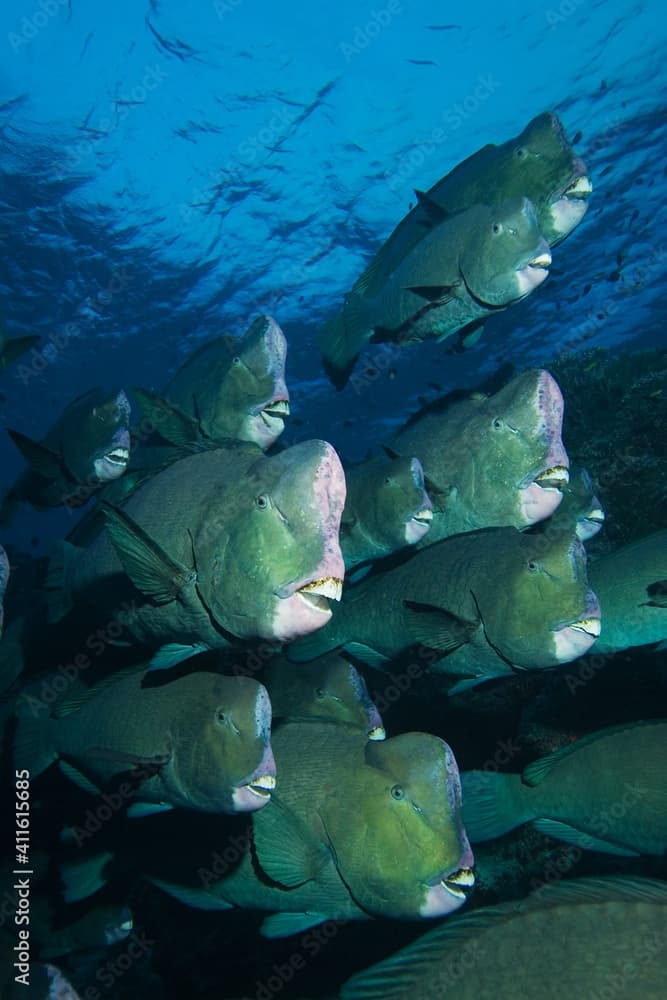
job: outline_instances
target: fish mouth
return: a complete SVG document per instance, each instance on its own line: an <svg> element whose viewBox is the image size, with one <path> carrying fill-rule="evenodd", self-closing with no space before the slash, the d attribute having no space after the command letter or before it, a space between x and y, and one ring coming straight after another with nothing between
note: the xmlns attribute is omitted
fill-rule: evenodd
<svg viewBox="0 0 667 1000"><path fill-rule="evenodd" d="M543 489L562 491L569 482L569 471L567 467L558 465L545 469L533 478L532 482Z"/></svg>
<svg viewBox="0 0 667 1000"><path fill-rule="evenodd" d="M601 616L599 600L592 590L588 592L584 613L581 617L571 621L562 622L551 628L554 635L554 649L557 662L569 662L585 654L601 635Z"/></svg>
<svg viewBox="0 0 667 1000"><path fill-rule="evenodd" d="M443 890L454 898L459 904L465 901L475 885L476 881L474 871L468 867L462 867L451 873L438 875L433 881L427 883L429 890Z"/></svg>
<svg viewBox="0 0 667 1000"><path fill-rule="evenodd" d="M576 178L563 192L562 197L570 199L585 200L592 194L592 184L589 177L585 174Z"/></svg>
<svg viewBox="0 0 667 1000"><path fill-rule="evenodd" d="M552 201L550 210L553 235L550 240L552 246L558 243L568 235L582 220L588 209L588 200L593 190L590 178L582 172L560 193Z"/></svg>
<svg viewBox="0 0 667 1000"><path fill-rule="evenodd" d="M429 507L424 507L408 518L405 525L405 542L408 544L415 544L422 539L430 529L433 517L432 509Z"/></svg>
<svg viewBox="0 0 667 1000"><path fill-rule="evenodd" d="M367 736L368 740L377 741L383 741L386 737L386 733L384 727L380 725L375 725L368 731Z"/></svg>
<svg viewBox="0 0 667 1000"><path fill-rule="evenodd" d="M269 774L265 774L254 779L245 786L251 793L262 799L270 798L271 794L275 789L276 783L275 775Z"/></svg>
<svg viewBox="0 0 667 1000"><path fill-rule="evenodd" d="M534 291L547 277L552 260L548 245L545 240L541 239L532 257L520 264L516 269L517 289L518 297L522 298Z"/></svg>
<svg viewBox="0 0 667 1000"><path fill-rule="evenodd" d="M234 787L232 798L232 811L236 813L254 812L259 810L268 804L276 784L275 773L266 772L252 778L249 782Z"/></svg>
<svg viewBox="0 0 667 1000"><path fill-rule="evenodd" d="M430 524L433 518L433 513L431 508L424 508L419 511L411 516L411 520L413 520L420 524Z"/></svg>
<svg viewBox="0 0 667 1000"><path fill-rule="evenodd" d="M261 409L259 415L267 427L274 429L278 423L282 424L284 420L290 413L289 400L282 398L280 399L274 399Z"/></svg>
<svg viewBox="0 0 667 1000"><path fill-rule="evenodd" d="M117 447L105 455L103 459L115 465L123 466L123 467L127 465L129 461L130 455L129 449L122 447Z"/></svg>
<svg viewBox="0 0 667 1000"><path fill-rule="evenodd" d="M341 601L343 584L341 579L333 577L326 577L307 584L297 589L295 593L310 606L325 613L330 613L329 600Z"/></svg>
<svg viewBox="0 0 667 1000"><path fill-rule="evenodd" d="M528 262L528 267L535 268L548 269L552 262L552 256L547 250L539 254Z"/></svg>
<svg viewBox="0 0 667 1000"><path fill-rule="evenodd" d="M604 512L601 508L597 508L592 510L586 515L585 520L593 523L594 524L602 526L605 520L605 516Z"/></svg>
<svg viewBox="0 0 667 1000"><path fill-rule="evenodd" d="M601 618L587 617L570 623L566 627L582 633L593 638L598 638L601 633Z"/></svg>

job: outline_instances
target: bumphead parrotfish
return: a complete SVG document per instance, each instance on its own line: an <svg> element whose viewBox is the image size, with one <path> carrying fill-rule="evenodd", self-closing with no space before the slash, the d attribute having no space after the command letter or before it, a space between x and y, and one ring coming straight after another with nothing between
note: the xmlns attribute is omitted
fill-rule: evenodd
<svg viewBox="0 0 667 1000"><path fill-rule="evenodd" d="M667 638L667 530L662 530L630 543L613 552L604 555L589 564L589 577L598 594L602 611L602 631L595 652L612 653L636 646L665 642Z"/></svg>
<svg viewBox="0 0 667 1000"><path fill-rule="evenodd" d="M224 676L216 673L195 672L165 683L163 675L133 671L130 676L114 675L92 688L84 689L58 702L50 715L42 716L32 711L30 698L19 713L13 752L17 768L27 768L34 777L57 759L65 775L93 795L124 774L133 786L130 798L136 814L151 811L149 803L161 808L174 807L224 813L257 810L267 804L275 784L275 765L270 745L271 707L266 689L252 678Z"/></svg>
<svg viewBox="0 0 667 1000"><path fill-rule="evenodd" d="M319 345L327 374L338 389L344 386L360 352L370 342L414 343L433 338L441 340L464 328L469 328L527 296L546 279L551 261L550 249L539 229L533 205L527 198L517 197L492 207L480 204L434 225L414 247L391 269L385 267L380 253L346 296L342 310L325 324L319 332Z"/></svg>
<svg viewBox="0 0 667 1000"><path fill-rule="evenodd" d="M581 878L547 885L523 900L513 900L452 918L379 964L350 978L340 993L341 1000L432 1000L439 997L461 1000L535 1000L539 997L557 1000L611 996L660 1000L664 997L664 943L667 937L667 883L636 877Z"/></svg>
<svg viewBox="0 0 667 1000"><path fill-rule="evenodd" d="M274 718L302 719L307 718L325 719L352 726L366 733L369 740L384 739L385 731L377 708L370 698L364 679L354 666L337 653L331 653L311 663L297 665L280 656L270 661L262 675L262 680L269 692Z"/></svg>
<svg viewBox="0 0 667 1000"><path fill-rule="evenodd" d="M382 742L367 741L365 736L332 722L306 721L279 726L272 739L279 776L279 796L253 818L253 851L247 851L235 871L204 889L176 885L158 879L152 880L189 905L211 910L235 907L279 911L263 923L264 936L279 937L296 933L329 919L366 919L373 916L412 919L435 917L450 913L465 903L466 891L474 885L473 858L460 818L460 785L456 761L446 742L426 733L406 733Z"/></svg>
<svg viewBox="0 0 667 1000"><path fill-rule="evenodd" d="M375 458L345 469L347 493L345 506L341 523L340 541L347 572L357 565L382 558L407 546L416 544L429 530L432 519L432 504L425 487L421 462L415 457L398 457L394 459Z"/></svg>
<svg viewBox="0 0 667 1000"><path fill-rule="evenodd" d="M535 208L539 229L550 247L557 245L580 223L586 212L592 187L585 165L568 143L563 125L554 113L545 112L534 118L518 136L499 145L488 144L459 164L426 192L416 191L417 203L393 231L379 252L383 269L391 271L424 236L434 223L466 210L477 204L497 205L509 198L525 196L531 200Z"/></svg>
<svg viewBox="0 0 667 1000"><path fill-rule="evenodd" d="M161 398L142 390L134 390L154 428L168 441L177 446L200 440L213 442L235 439L255 442L264 450L275 442L284 429L284 420L289 414L289 396L285 381L286 341L281 329L273 318L261 315L252 323L242 338L219 337L205 344L189 357L165 388Z"/></svg>
<svg viewBox="0 0 667 1000"><path fill-rule="evenodd" d="M291 660L307 660L339 646L377 667L418 645L435 652L429 671L464 677L466 687L492 677L510 674L515 668L532 669L567 663L586 652L600 633L599 601L587 585L585 548L575 536L550 538L523 533L514 528L494 528L453 536L415 553L403 565L377 574L346 590L330 622L319 633L294 643L287 651Z"/></svg>
<svg viewBox="0 0 667 1000"><path fill-rule="evenodd" d="M520 374L491 396L476 394L448 404L448 400L435 401L413 416L391 440L388 447L391 454L418 455L423 466L427 486L433 505L433 521L428 534L419 545L424 547L451 535L480 528L510 525L522 529L551 515L563 499L562 489L567 485L569 460L561 439L564 402L559 386L547 370L533 369Z"/></svg>
<svg viewBox="0 0 667 1000"><path fill-rule="evenodd" d="M133 638L161 652L152 665L168 667L200 651L230 646L237 637L288 641L323 626L331 615L329 600L340 599L344 566L337 535L346 494L341 462L329 443L308 440L269 458L255 445L239 442L229 448L200 452L172 464L137 490L122 508L107 508L107 529L84 550L62 542L52 556L46 587L51 620L58 620L71 610L73 601L94 606L108 619L126 602L135 603L125 622Z"/></svg>
<svg viewBox="0 0 667 1000"><path fill-rule="evenodd" d="M96 387L71 402L41 441L37 442L14 430L7 431L30 467L16 481L4 498L0 518L4 522L10 520L18 503L24 501L39 509L61 506L75 507L84 504L106 483L122 475L127 467L130 455L130 405L124 391L109 394Z"/></svg>

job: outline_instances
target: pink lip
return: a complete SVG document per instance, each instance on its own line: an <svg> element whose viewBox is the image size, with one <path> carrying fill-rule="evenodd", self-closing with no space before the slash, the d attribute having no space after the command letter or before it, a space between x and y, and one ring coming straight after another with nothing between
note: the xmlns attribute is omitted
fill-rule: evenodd
<svg viewBox="0 0 667 1000"><path fill-rule="evenodd" d="M598 636L592 631L585 631L581 626L573 622L554 629L554 645L557 662L570 662L585 654L595 642ZM599 631L601 612L599 601L593 590L588 590L585 609L578 621L583 622L590 621L593 630L596 622Z"/></svg>
<svg viewBox="0 0 667 1000"><path fill-rule="evenodd" d="M259 778L270 776L276 778L276 766L271 746L267 744L261 761L255 771L234 789L232 797L235 812L245 812L256 811L264 807L269 802L271 797L270 792L264 795L260 792L253 791L252 784Z"/></svg>

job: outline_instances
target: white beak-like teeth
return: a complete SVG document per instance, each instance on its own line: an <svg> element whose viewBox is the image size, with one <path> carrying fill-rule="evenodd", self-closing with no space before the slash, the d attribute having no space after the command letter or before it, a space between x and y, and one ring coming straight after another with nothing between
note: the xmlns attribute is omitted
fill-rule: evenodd
<svg viewBox="0 0 667 1000"><path fill-rule="evenodd" d="M577 621L571 624L570 627L577 630L597 638L601 633L601 620L598 618L588 618Z"/></svg>
<svg viewBox="0 0 667 1000"><path fill-rule="evenodd" d="M414 515L412 517L413 520L420 522L431 522L433 518L433 514L431 508L424 508Z"/></svg>
<svg viewBox="0 0 667 1000"><path fill-rule="evenodd" d="M586 515L586 519L598 523L602 524L605 519L605 515L602 509L597 508L590 511L588 515Z"/></svg>
<svg viewBox="0 0 667 1000"><path fill-rule="evenodd" d="M113 463L126 465L128 463L130 456L129 450L120 447L113 450L104 457Z"/></svg>
<svg viewBox="0 0 667 1000"><path fill-rule="evenodd" d="M454 896L459 899L467 899L465 889L471 889L475 884L475 875L471 868L462 868L456 872L441 881L441 885L446 889Z"/></svg>
<svg viewBox="0 0 667 1000"><path fill-rule="evenodd" d="M302 587L299 592L309 594L320 596L325 598L340 601L342 596L342 581L336 578L328 577L323 579L315 581Z"/></svg>
<svg viewBox="0 0 667 1000"><path fill-rule="evenodd" d="M369 740L380 741L384 740L386 736L385 728L381 726L374 726L369 732L367 737Z"/></svg>
<svg viewBox="0 0 667 1000"><path fill-rule="evenodd" d="M275 400L265 406L263 412L273 416L286 416L290 414L289 402L286 400Z"/></svg>
<svg viewBox="0 0 667 1000"><path fill-rule="evenodd" d="M267 774L257 778L248 784L249 789L256 794L265 797L270 795L275 788L276 784L275 776Z"/></svg>
<svg viewBox="0 0 667 1000"><path fill-rule="evenodd" d="M546 269L552 264L552 258L550 253L544 252L533 259L529 262L529 266Z"/></svg>
<svg viewBox="0 0 667 1000"><path fill-rule="evenodd" d="M557 466L545 470L535 477L535 483L541 487L547 489L561 489L569 483L569 472L567 468L563 466Z"/></svg>
<svg viewBox="0 0 667 1000"><path fill-rule="evenodd" d="M447 878L446 882L468 887L468 888L474 886L475 882L475 876L473 870L469 868L462 868Z"/></svg>
<svg viewBox="0 0 667 1000"><path fill-rule="evenodd" d="M592 193L592 184L588 176L580 176L565 192L565 196L586 197Z"/></svg>

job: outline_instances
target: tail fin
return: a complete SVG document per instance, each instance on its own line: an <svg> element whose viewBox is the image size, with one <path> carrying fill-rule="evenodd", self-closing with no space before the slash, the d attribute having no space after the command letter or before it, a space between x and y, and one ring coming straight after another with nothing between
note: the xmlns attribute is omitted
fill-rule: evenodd
<svg viewBox="0 0 667 1000"><path fill-rule="evenodd" d="M107 883L109 877L103 872L108 863L113 860L113 855L109 852L102 852L96 855L78 861L64 863L61 867L60 872L61 880L64 886L63 897L67 903L80 901L94 894Z"/></svg>
<svg viewBox="0 0 667 1000"><path fill-rule="evenodd" d="M14 738L14 763L17 770L27 769L32 777L39 775L49 767L57 758L57 754L50 742L48 719L25 714L17 716L17 726Z"/></svg>
<svg viewBox="0 0 667 1000"><path fill-rule="evenodd" d="M11 338L6 340L3 347L0 351L0 371L5 369L8 365L12 363L27 351L36 345L41 338L37 335L32 335L28 336Z"/></svg>
<svg viewBox="0 0 667 1000"><path fill-rule="evenodd" d="M471 771L462 773L461 777L463 801L462 816L464 826L471 842L477 843L495 838L534 818L530 797L531 789L523 784L519 774L504 774L491 771Z"/></svg>
<svg viewBox="0 0 667 1000"><path fill-rule="evenodd" d="M355 365L360 352L370 338L373 331L367 325L361 297L352 293L348 296L344 310L325 323L321 328L318 335L318 342L324 367L331 381L338 390L344 387Z"/></svg>
<svg viewBox="0 0 667 1000"><path fill-rule="evenodd" d="M47 594L47 619L50 624L60 621L72 610L72 603L69 579L73 557L77 551L77 547L65 541L58 541L53 548L46 576L45 587Z"/></svg>

